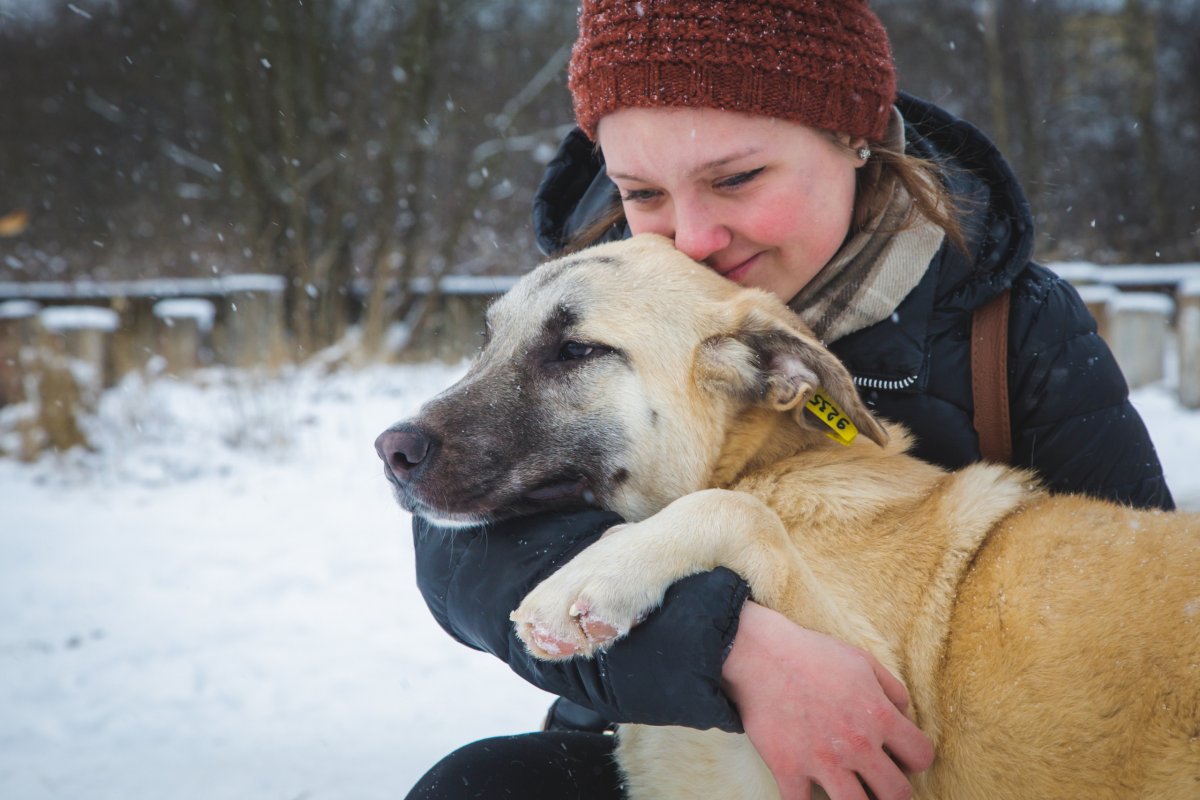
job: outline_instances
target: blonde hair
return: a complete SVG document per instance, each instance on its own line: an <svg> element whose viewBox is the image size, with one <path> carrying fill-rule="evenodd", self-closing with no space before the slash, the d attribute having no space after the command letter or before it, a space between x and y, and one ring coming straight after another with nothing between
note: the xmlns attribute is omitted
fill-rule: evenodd
<svg viewBox="0 0 1200 800"><path fill-rule="evenodd" d="M948 167L936 161L908 154L880 143L870 145L872 154L869 162L857 171L855 205L849 237L861 230L882 212L890 197L892 182L897 180L913 200L907 217L899 228L885 233L897 233L913 225L918 217L923 217L942 229L950 243L965 255L969 250L960 220L965 210L964 202L950 193L942 180Z"/></svg>

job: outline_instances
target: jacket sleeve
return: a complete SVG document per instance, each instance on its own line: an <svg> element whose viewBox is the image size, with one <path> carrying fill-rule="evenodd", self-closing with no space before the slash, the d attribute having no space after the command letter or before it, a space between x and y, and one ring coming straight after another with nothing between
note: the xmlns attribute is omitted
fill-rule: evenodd
<svg viewBox="0 0 1200 800"><path fill-rule="evenodd" d="M1144 423L1129 400L1128 387L1111 351L1097 332L1096 324L1074 288L1046 269L1033 264L1030 271L1032 278L1014 285L1014 301L1010 319L1010 353L1016 354L1010 365L1010 396L1013 426L1013 464L1033 468L1050 489L1061 492L1083 493L1137 507L1172 509L1174 505L1159 460Z"/></svg>
<svg viewBox="0 0 1200 800"><path fill-rule="evenodd" d="M418 586L436 619L446 631L465 645L496 655L532 684L590 708L612 721L741 731L740 720L721 688L721 668L733 641L742 605L749 593L748 585L732 572L723 568L685 578L669 590L662 607L633 629L627 637L591 659L576 658L557 662L540 661L531 655L517 637L508 616L529 590L621 519L609 512L586 512L521 518L474 529L444 530L421 518L413 518Z"/></svg>

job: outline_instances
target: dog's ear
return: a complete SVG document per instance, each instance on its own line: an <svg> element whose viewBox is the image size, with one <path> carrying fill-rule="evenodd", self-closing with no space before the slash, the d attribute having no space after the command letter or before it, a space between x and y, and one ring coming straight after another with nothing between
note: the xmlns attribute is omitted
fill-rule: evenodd
<svg viewBox="0 0 1200 800"><path fill-rule="evenodd" d="M797 318L769 315L754 308L743 317L733 335L714 338L705 343L704 361L706 377L733 388L749 400L779 411L792 411L796 421L803 426L827 430L822 423L806 414L807 409L817 414L821 409L807 407L819 405L818 391L863 434L882 447L889 441L887 433L861 401L850 374L841 363ZM825 419L831 419L826 408Z"/></svg>

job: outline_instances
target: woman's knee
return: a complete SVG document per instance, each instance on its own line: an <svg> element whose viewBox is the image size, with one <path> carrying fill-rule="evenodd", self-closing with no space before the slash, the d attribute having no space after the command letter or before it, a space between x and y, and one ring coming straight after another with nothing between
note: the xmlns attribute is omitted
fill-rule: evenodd
<svg viewBox="0 0 1200 800"><path fill-rule="evenodd" d="M602 734L573 732L542 732L479 740L459 748L438 762L412 789L406 800L449 800L456 798L553 797L586 800L615 800L623 796L613 756L614 737Z"/></svg>

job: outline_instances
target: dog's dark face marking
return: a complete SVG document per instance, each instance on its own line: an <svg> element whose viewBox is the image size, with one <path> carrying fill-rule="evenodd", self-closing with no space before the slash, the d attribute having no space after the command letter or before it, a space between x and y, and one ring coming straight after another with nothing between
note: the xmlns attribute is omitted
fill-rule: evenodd
<svg viewBox="0 0 1200 800"><path fill-rule="evenodd" d="M582 262L595 264L601 259L573 259L531 274L523 298L536 296L542 301L525 310L515 296L503 298L489 310L489 336L476 362L461 381L425 405L416 419L391 429L412 428L429 443L419 462L408 469L385 469L403 508L448 524L471 524L548 509L603 505L605 489L629 477L618 456L625 449L626 435L619 418L594 401L596 372L628 370L626 355L616 346L580 335L580 323L587 315L587 301L573 298L570 268Z"/></svg>

